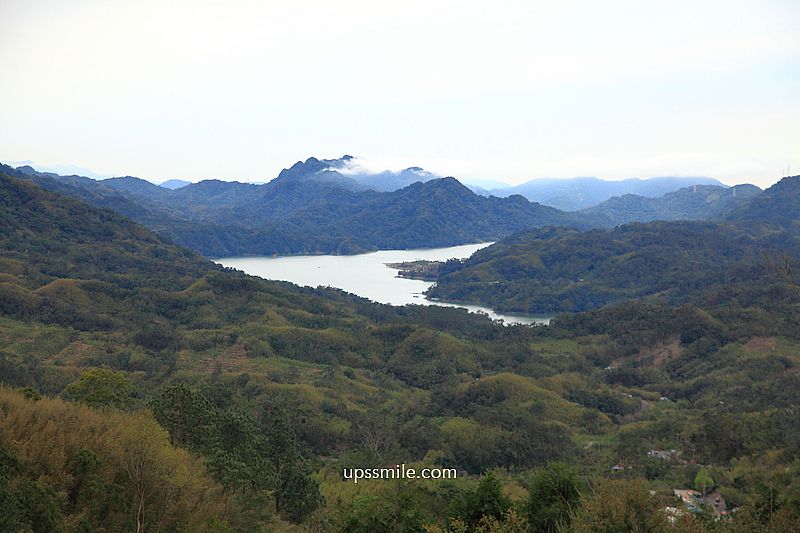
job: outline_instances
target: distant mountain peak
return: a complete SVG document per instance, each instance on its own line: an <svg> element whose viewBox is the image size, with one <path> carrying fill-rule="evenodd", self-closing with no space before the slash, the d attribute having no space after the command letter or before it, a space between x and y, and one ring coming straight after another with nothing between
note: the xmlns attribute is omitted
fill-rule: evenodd
<svg viewBox="0 0 800 533"><path fill-rule="evenodd" d="M176 190L191 184L191 182L185 180L177 179L171 179L160 183L160 186L169 189Z"/></svg>
<svg viewBox="0 0 800 533"><path fill-rule="evenodd" d="M337 159L320 159L316 157L310 157L304 161L298 161L287 169L283 169L274 181L278 183L313 181L336 185L352 191L357 191L370 189L381 192L388 192L401 189L416 182L425 182L442 177L417 166L413 166L397 171L392 170L374 171L361 166L359 159L348 153Z"/></svg>

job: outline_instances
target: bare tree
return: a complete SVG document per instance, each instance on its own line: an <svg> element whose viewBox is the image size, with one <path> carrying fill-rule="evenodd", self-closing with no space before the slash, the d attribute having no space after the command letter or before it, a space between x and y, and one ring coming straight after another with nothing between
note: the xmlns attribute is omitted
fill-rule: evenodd
<svg viewBox="0 0 800 533"><path fill-rule="evenodd" d="M768 267L793 289L800 299L800 284L797 280L793 269L791 257L786 252L782 252L779 256L775 257L771 256L767 258Z"/></svg>
<svg viewBox="0 0 800 533"><path fill-rule="evenodd" d="M368 422L358 425L358 434L364 448L372 452L378 460L383 460L386 452L391 448L393 441L391 434L382 424Z"/></svg>

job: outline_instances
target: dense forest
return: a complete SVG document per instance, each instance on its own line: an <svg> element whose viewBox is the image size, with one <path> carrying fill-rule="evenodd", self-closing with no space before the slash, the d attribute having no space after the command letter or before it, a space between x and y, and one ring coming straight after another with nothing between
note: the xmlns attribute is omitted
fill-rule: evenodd
<svg viewBox="0 0 800 533"><path fill-rule="evenodd" d="M785 254L800 257L800 245L796 215L800 210L800 177L786 178L763 193L751 196L748 204L723 213L715 222L693 222L689 221L630 223L607 230L580 231L563 228L547 228L521 232L477 252L467 260L439 265L436 286L427 292L429 296L445 300L484 304L502 311L530 312L535 314L589 310L635 298L650 297L673 304L689 301L700 291L719 286L746 285L768 276L776 261Z"/></svg>
<svg viewBox="0 0 800 533"><path fill-rule="evenodd" d="M549 264L556 279L569 280L590 263L621 296L588 305L593 311L559 315L546 327L508 326L462 310L430 306L385 307L337 290L301 288L229 271L121 216L3 173L0 185L0 530L17 531L675 531L796 531L800 526L800 297L792 258L764 255L773 242L792 242L774 228L724 228L708 223L654 223L584 234L571 229L547 229L521 235L487 249L487 255L537 245L537 238L559 243ZM457 480L343 480L343 469L400 464L457 469ZM694 266L697 282L681 285L690 268L671 263L663 267L647 243ZM630 260L641 274L635 283L619 283L626 270L612 267ZM697 490L691 510L674 498L673 489ZM658 287L652 272L673 272L669 287ZM601 244L576 256L575 248L599 240ZM474 256L463 270L479 264L492 255ZM536 277L541 257L527 274ZM638 259L629 246L645 250Z"/></svg>

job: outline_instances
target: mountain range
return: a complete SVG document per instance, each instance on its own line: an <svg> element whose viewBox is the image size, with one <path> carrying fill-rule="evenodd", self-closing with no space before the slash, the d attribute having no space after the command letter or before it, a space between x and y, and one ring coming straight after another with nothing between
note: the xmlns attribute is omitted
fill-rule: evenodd
<svg viewBox="0 0 800 533"><path fill-rule="evenodd" d="M741 205L746 204L748 200L761 193L761 189L753 185L746 184L729 187L722 187L714 185L695 185L682 188L659 197L650 197L633 194L613 197L595 206L584 209L578 212L589 217L596 217L599 225L611 227L632 222L644 222L658 220L668 221L677 220L695 220L714 219Z"/></svg>
<svg viewBox="0 0 800 533"><path fill-rule="evenodd" d="M281 171L276 178L264 184L206 180L170 189L130 175L102 180L38 172L28 165L6 171L32 180L44 188L81 199L97 207L109 208L142 224L174 242L191 248L206 256L311 254L318 253L350 254L380 249L400 249L447 246L475 242L495 241L519 231L546 226L565 226L579 229L606 228L633 221L704 219L716 217L749 200L760 191L754 186L693 185L658 198L629 194L580 211L565 211L531 201L518 194L503 196L480 196L454 178L442 178L414 166L399 172L368 173L359 169L350 155L337 159L307 159ZM662 178L635 182L647 194L684 183L690 178ZM618 182L593 181L596 188Z"/></svg>
<svg viewBox="0 0 800 533"><path fill-rule="evenodd" d="M681 188L697 185L707 185L724 186L721 182L709 177L657 177L646 179L633 178L616 181L603 180L595 177L577 177L561 179L543 178L532 180L517 186L493 189L488 193L495 196L505 197L515 194L523 195L527 199L564 210L571 211L587 208L601 203L613 197L631 194L651 198L658 197Z"/></svg>

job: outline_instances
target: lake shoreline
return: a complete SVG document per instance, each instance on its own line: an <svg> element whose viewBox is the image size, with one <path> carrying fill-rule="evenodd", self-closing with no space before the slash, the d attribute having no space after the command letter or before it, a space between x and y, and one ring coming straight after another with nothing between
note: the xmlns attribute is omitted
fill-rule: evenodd
<svg viewBox="0 0 800 533"><path fill-rule="evenodd" d="M539 317L499 313L484 306L429 300L424 294L434 282L397 276L397 270L386 265L421 261L442 262L451 259L464 259L492 243L474 243L452 247L405 250L382 250L363 254L345 255L332 255L328 254L278 257L266 256L235 257L219 258L214 261L221 265L241 270L250 275L312 287L325 286L334 287L379 303L398 306L409 305L433 305L464 308L471 312L483 314L495 320L501 319L508 324L546 324L550 317Z"/></svg>

